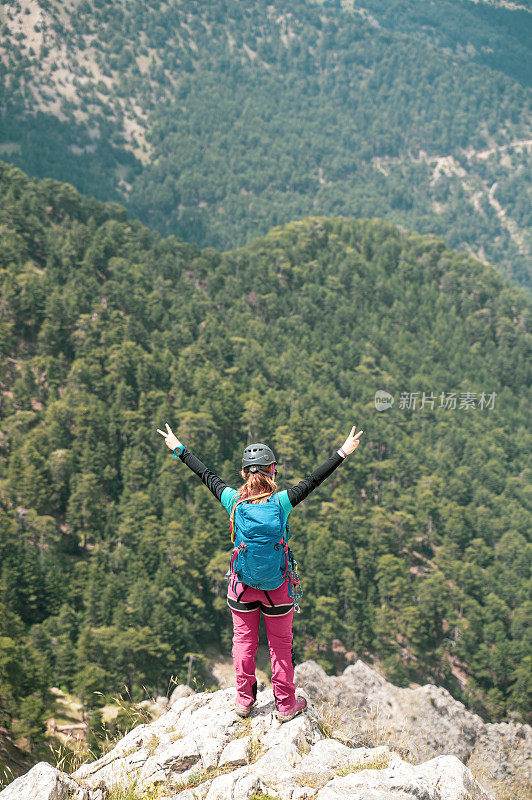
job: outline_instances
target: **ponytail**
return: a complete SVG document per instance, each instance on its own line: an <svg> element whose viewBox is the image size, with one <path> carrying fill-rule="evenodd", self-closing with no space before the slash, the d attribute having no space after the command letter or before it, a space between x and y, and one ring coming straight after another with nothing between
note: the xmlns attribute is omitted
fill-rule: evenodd
<svg viewBox="0 0 532 800"><path fill-rule="evenodd" d="M259 471L246 473L242 470L241 475L245 479L245 483L239 488L238 493L241 500L267 492L272 494L277 491L277 485L272 478ZM268 498L262 498L256 501L252 500L249 502L263 502Z"/></svg>

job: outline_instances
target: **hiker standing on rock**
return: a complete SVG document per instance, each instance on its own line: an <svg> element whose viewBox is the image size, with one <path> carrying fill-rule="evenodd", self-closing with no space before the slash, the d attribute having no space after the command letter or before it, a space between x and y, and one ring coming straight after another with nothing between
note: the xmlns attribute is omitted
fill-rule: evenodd
<svg viewBox="0 0 532 800"><path fill-rule="evenodd" d="M255 657L259 641L260 613L264 617L270 652L272 672L271 680L279 719L282 723L291 719L306 709L306 699L296 699L294 680L293 637L292 626L294 609L301 594L296 562L288 545L289 538L288 517L292 509L303 500L327 478L359 444L360 431L355 435L355 425L341 447L308 476L287 490L278 492L276 482L276 459L272 450L265 444L257 443L247 446L243 453L241 474L244 484L238 489L230 488L181 443L166 422L167 431L157 430L165 439L166 445L194 472L221 503L230 515L231 539L234 545L231 561L227 599L233 620L233 641L232 654L235 668L237 693L235 711L240 717L247 717L256 701L257 685L255 674Z"/></svg>

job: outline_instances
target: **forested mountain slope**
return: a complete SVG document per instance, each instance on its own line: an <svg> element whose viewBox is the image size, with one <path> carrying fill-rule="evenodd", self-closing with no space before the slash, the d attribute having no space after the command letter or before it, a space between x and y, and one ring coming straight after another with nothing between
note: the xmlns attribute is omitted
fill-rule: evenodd
<svg viewBox="0 0 532 800"><path fill-rule="evenodd" d="M447 249L441 240L406 233L382 221L314 218L290 224L224 255L152 233L118 207L82 197L69 185L31 179L0 161L1 390L0 489L0 694L0 725L38 742L52 685L74 691L90 706L126 685L133 698L142 697L142 687L165 693L171 675L183 676L190 652L201 653L209 642L230 649L230 626L224 596L229 544L228 517L197 478L169 453L156 430L168 421L184 442L232 485L240 485L237 472L243 446L254 438L270 442L281 463L280 486L296 481L327 457L353 423L364 429L363 447L295 512L291 530L305 593L296 625L296 657L315 657L330 668L338 664L337 639L349 652L380 659L388 677L401 684L415 679L443 684L471 708L494 720L527 715L530 655L527 643L530 513L530 302L489 267ZM395 396L393 407L379 413L373 399L379 389Z"/></svg>
<svg viewBox="0 0 532 800"><path fill-rule="evenodd" d="M531 12L519 4L491 5L460 0L392 0L291 3L289 8L279 0L141 1L128 2L19 0L3 4L0 49L0 155L33 174L68 180L85 193L124 203L131 214L163 233L226 249L246 242L271 227L312 213L383 217L417 231L440 234L452 246L492 261L520 284L530 286L530 188L532 141L530 75Z"/></svg>

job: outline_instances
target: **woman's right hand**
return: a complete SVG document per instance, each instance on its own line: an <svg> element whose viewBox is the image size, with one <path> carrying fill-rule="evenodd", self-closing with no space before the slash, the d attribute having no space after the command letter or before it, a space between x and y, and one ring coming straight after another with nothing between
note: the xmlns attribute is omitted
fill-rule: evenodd
<svg viewBox="0 0 532 800"><path fill-rule="evenodd" d="M172 431L168 423L165 423L167 429L166 433L158 428L157 430L161 435L165 437L165 442L168 447L173 451L177 447L181 447L182 444Z"/></svg>
<svg viewBox="0 0 532 800"><path fill-rule="evenodd" d="M363 432L362 430L355 435L356 426L353 426L351 431L349 435L342 446L343 451L348 455L354 451L360 443L359 438Z"/></svg>

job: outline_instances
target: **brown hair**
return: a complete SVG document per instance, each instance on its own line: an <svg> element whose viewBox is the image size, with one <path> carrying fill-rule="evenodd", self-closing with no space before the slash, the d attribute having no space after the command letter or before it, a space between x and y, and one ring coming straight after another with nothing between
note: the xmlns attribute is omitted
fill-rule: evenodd
<svg viewBox="0 0 532 800"><path fill-rule="evenodd" d="M277 485L272 478L259 471L246 473L243 469L240 473L245 482L239 489L238 492L240 499L245 499L266 492L275 493L277 490ZM266 501L268 498L264 497L257 500L249 501L257 503Z"/></svg>

